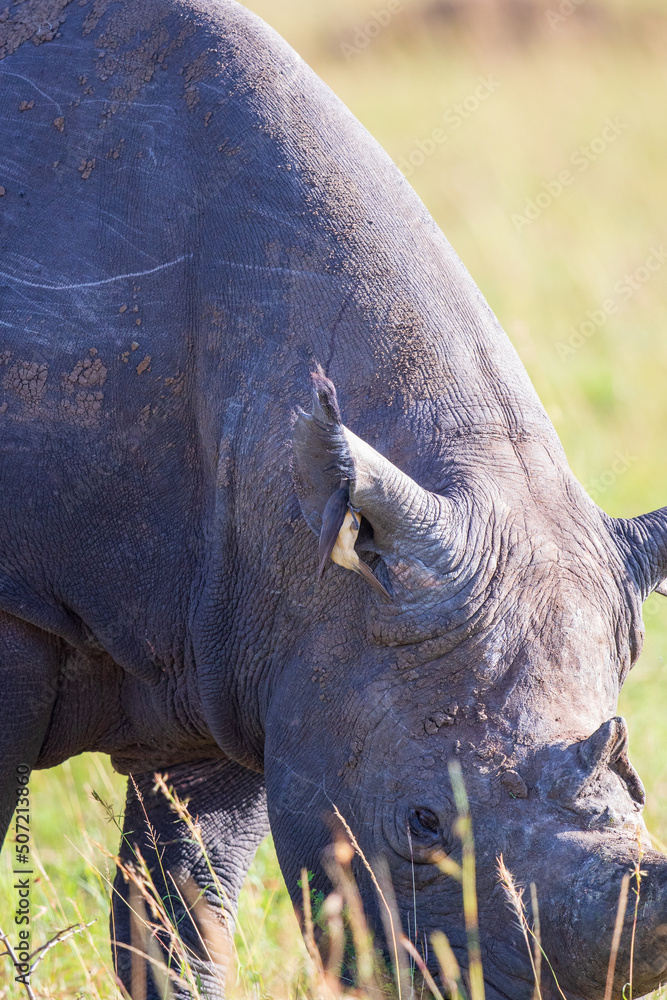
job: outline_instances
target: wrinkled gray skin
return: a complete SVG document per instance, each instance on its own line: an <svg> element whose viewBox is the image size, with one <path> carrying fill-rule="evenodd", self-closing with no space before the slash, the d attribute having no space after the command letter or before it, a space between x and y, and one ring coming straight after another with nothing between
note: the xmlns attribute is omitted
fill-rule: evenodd
<svg viewBox="0 0 667 1000"><path fill-rule="evenodd" d="M527 952L496 880L499 853L519 881L537 885L545 948L569 1000L602 997L621 876L635 864L643 790L627 759L625 723L614 720L619 690L642 645L641 602L667 575L667 512L616 522L595 506L572 475L554 430L507 338L427 211L383 152L291 49L261 22L228 0L22 1L0 23L1 196L0 515L0 811L4 830L15 802L15 766L49 767L87 749L109 753L118 771L133 773L166 850L164 865L179 884L210 885L207 869L151 783L154 769L165 770L200 822L231 911L255 849L271 825L284 875L297 906L302 865L315 871L315 887L329 888L322 867L333 803L345 814L369 857L386 857L405 928L412 917L411 829L419 942L443 928L465 967L460 888L431 864L434 847L456 848L448 760L462 763L475 826L484 969L489 999L529 1000L533 990ZM363 517L359 547L394 599L379 598L359 577L335 565L316 583L317 540L324 504L343 476ZM635 996L667 976L667 859L646 850L635 956ZM119 976L132 989L128 908L114 902ZM130 785L123 856L138 842L152 864L143 815ZM211 997L221 990L190 920L179 924ZM618 985L628 978L629 915L619 951ZM318 362L337 387L343 430L329 383L309 379ZM365 906L376 915L373 892L361 876ZM556 996L552 978L544 973L544 997ZM209 887L210 919L222 920Z"/></svg>

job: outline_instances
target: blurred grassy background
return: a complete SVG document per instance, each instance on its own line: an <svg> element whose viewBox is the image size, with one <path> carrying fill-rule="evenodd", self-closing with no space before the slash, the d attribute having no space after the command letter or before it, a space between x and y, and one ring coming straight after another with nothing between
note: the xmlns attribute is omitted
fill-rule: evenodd
<svg viewBox="0 0 667 1000"><path fill-rule="evenodd" d="M562 439L574 471L604 509L614 515L634 515L667 503L667 464L665 460L667 343L667 260L654 271L639 271L655 247L661 256L667 218L667 141L661 97L667 89L667 5L659 0L406 0L379 31L372 25L388 18L388 0L253 0L246 4L282 33L346 103L399 164L416 163L436 128L445 135L410 173L410 180L466 264L515 344ZM40 872L33 898L36 944L71 922L97 920L85 933L58 947L45 959L33 983L39 996L82 1000L117 997L109 971L107 858L97 845L116 851L118 831L90 795L92 787L121 813L124 784L100 757L87 755L33 778L33 829ZM234 996L297 996L304 951L269 842L260 851L243 893L237 942L242 973ZM630 724L631 756L647 787L646 819L651 832L667 843L667 602L652 596L645 608L647 634L644 654L624 688L620 709ZM0 923L9 924L14 901L8 851L0 859ZM479 77L494 80L492 94L474 104ZM563 169L573 178L558 197L547 194ZM2 976L7 967L0 964L0 1000L20 995ZM529 225L517 220L538 198L538 213ZM608 118L617 123L614 141L601 139Z"/></svg>

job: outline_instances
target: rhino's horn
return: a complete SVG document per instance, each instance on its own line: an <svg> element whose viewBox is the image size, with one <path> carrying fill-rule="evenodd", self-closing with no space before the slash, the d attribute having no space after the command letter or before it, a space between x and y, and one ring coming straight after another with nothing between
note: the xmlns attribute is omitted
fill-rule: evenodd
<svg viewBox="0 0 667 1000"><path fill-rule="evenodd" d="M644 804L645 798L644 788L628 757L628 733L626 721L621 717L615 717L604 722L586 739L563 750L555 748L550 762L546 765L538 782L538 787L544 799L558 801L568 809L588 815L591 822L596 815L600 817L607 813L614 812L618 818L637 811ZM609 781L612 771L620 778L634 804L628 812L628 803L619 798L619 785Z"/></svg>
<svg viewBox="0 0 667 1000"><path fill-rule="evenodd" d="M617 519L613 524L627 560L628 567L644 599L653 591L667 597L667 506L654 512L629 519Z"/></svg>
<svg viewBox="0 0 667 1000"><path fill-rule="evenodd" d="M451 540L451 533L459 529L459 513L451 500L425 490L342 423L335 387L319 368L312 374L313 394L312 412L296 411L293 430L293 470L296 490L304 517L311 529L319 535L322 525L322 514L329 499L342 483L348 486L350 501L373 528L373 548L380 553L415 557L434 570Z"/></svg>

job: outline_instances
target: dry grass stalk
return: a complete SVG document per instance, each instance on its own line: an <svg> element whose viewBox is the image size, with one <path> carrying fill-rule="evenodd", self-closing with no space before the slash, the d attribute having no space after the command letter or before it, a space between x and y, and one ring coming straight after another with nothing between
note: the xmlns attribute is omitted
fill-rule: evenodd
<svg viewBox="0 0 667 1000"><path fill-rule="evenodd" d="M36 1000L34 991L30 983L31 978L40 963L51 949L75 935L82 932L96 921L92 920L85 923L74 924L56 933L42 945L30 952L28 963L21 962L9 938L0 926L0 943L5 947L5 951L0 953L0 958L9 957L16 973L25 976L26 981L22 984L25 988L27 997L31 1000ZM24 970L24 965L28 964L28 970Z"/></svg>
<svg viewBox="0 0 667 1000"><path fill-rule="evenodd" d="M204 894L204 890L199 887L191 877L178 884L170 871L170 879L192 921L206 957L215 966L217 983L224 989L225 972L228 966L233 944L231 931L227 923L227 915L221 907L214 911Z"/></svg>
<svg viewBox="0 0 667 1000"><path fill-rule="evenodd" d="M340 973L343 960L345 940L343 920L343 896L336 891L328 895L324 901L322 908L322 914L326 922L329 941L329 953L326 971L326 981L335 995L339 992L340 982Z"/></svg>
<svg viewBox="0 0 667 1000"><path fill-rule="evenodd" d="M513 909L517 916L521 930L523 934L530 960L535 984L535 990L538 1000L542 1000L541 987L531 942L532 932L528 923L523 900L523 891L517 887L512 875L506 867L504 861L502 853L497 859L497 866L498 876Z"/></svg>
<svg viewBox="0 0 667 1000"><path fill-rule="evenodd" d="M339 893L333 893L332 903L327 899L324 904L324 912L327 918L330 946L330 967L325 971L319 949L315 940L315 929L313 923L313 913L310 900L308 869L301 868L301 893L303 901L303 936L311 963L310 978L314 983L314 993L318 1000L336 1000L340 993L338 975L343 957L344 940L343 927L343 899ZM332 921L335 926L331 926Z"/></svg>
<svg viewBox="0 0 667 1000"><path fill-rule="evenodd" d="M456 760L449 764L449 773L458 813L456 828L462 844L462 882L464 917L467 937L469 968L469 979L471 1000L484 1000L485 996L484 982L479 933L476 885L476 869L474 839L467 795L460 765Z"/></svg>
<svg viewBox="0 0 667 1000"><path fill-rule="evenodd" d="M535 988L533 1000L537 1000L541 986L542 960L541 929L537 891L535 883L530 882L531 906L533 917L533 921L535 984Z"/></svg>
<svg viewBox="0 0 667 1000"><path fill-rule="evenodd" d="M398 1000L402 1000L401 979L400 971L401 967L396 926L392 910L373 870L356 839L349 825L337 807L333 806L335 814L343 826L355 851L361 859L368 872L386 911L389 923L391 940L397 972Z"/></svg>
<svg viewBox="0 0 667 1000"><path fill-rule="evenodd" d="M351 870L351 862L354 855L354 850L348 841L338 838L334 846L333 859L329 861L328 867L332 880L341 893L345 902L357 960L357 973L360 987L370 994L379 992L374 975L374 953L372 936L367 924L359 891Z"/></svg>
<svg viewBox="0 0 667 1000"><path fill-rule="evenodd" d="M401 943L416 964L435 1000L445 1000L437 986L422 957L417 950L414 945L405 935L401 935Z"/></svg>
<svg viewBox="0 0 667 1000"><path fill-rule="evenodd" d="M558 979L551 963L541 944L541 940L528 923L522 896L522 890L518 889L511 874L504 864L502 854L497 858L497 867L499 879L518 918L527 946L536 984L538 983L536 965L529 941L529 936L533 940L541 955L546 962L553 977L556 986L563 1000L567 1000L560 986ZM537 899L535 890L535 904Z"/></svg>
<svg viewBox="0 0 667 1000"><path fill-rule="evenodd" d="M303 905L303 937L312 966L311 978L315 978L323 994L327 992L324 975L324 968L322 964L322 957L315 941L315 930L313 926L313 912L310 903L310 890L308 882L308 868L301 868L301 893Z"/></svg>
<svg viewBox="0 0 667 1000"><path fill-rule="evenodd" d="M399 936L402 936L402 925L396 901L388 863L384 857L379 856L374 863L377 880L382 888L388 909L380 908L386 940L388 945L391 939L392 928L398 928ZM411 970L405 960L405 951L400 947L395 970L396 984L399 994L407 998L413 998ZM390 914L392 919L388 919Z"/></svg>
<svg viewBox="0 0 667 1000"><path fill-rule="evenodd" d="M437 931L431 935L431 943L440 967L442 981L450 1000L460 1000L461 990L460 991L461 977L460 969L457 960L445 932Z"/></svg>
<svg viewBox="0 0 667 1000"><path fill-rule="evenodd" d="M623 876L620 890L615 925L612 940L611 950L608 968L604 1000L612 1000L613 982L614 982L617 959L621 936L626 912L630 879L630 874L628 873Z"/></svg>
<svg viewBox="0 0 667 1000"><path fill-rule="evenodd" d="M444 874L461 883L463 878L461 866L451 857L442 851L438 851L433 853L432 861L440 870Z"/></svg>
<svg viewBox="0 0 667 1000"><path fill-rule="evenodd" d="M129 894L131 945L116 941L112 942L113 947L127 949L132 956L131 973L133 996L135 989L135 967L137 971L137 996L142 1000L146 990L145 963L150 963L156 983L161 983L163 992L169 1000L167 981L178 986L191 988L196 985L186 948L181 940L158 892L148 868L139 850L135 849L136 865L122 862L118 857L115 861L129 886ZM166 961L158 940L158 931L169 942ZM171 967L174 959L180 968L180 975Z"/></svg>
<svg viewBox="0 0 667 1000"><path fill-rule="evenodd" d="M224 986L225 975L234 949L233 940L233 931L228 922L228 916L224 904L226 900L229 905L229 897L211 863L197 818L193 818L188 808L188 803L181 800L171 787L167 785L168 775L154 773L154 788L163 794L176 814L186 827L193 841L197 845L206 864L212 887L220 905L219 910L225 925L221 925L206 898L203 890L191 879L178 886L170 872L170 879L188 912L195 927L205 954L211 962L221 970L217 975L220 985Z"/></svg>
<svg viewBox="0 0 667 1000"><path fill-rule="evenodd" d="M147 987L146 978L146 964L141 956L147 953L147 939L146 930L148 926L144 901L136 883L133 879L129 885L130 925L130 939L132 947L131 960L131 993L134 1000L146 1000L146 991Z"/></svg>
<svg viewBox="0 0 667 1000"><path fill-rule="evenodd" d="M0 954L0 957L10 956L9 957L17 974L22 974L20 971L22 965L8 937L0 927L0 941L4 946L6 950ZM29 1000L36 1000L35 995L27 976L28 981L24 984Z"/></svg>
<svg viewBox="0 0 667 1000"><path fill-rule="evenodd" d="M641 868L641 864L644 853L641 830L639 826L637 826L638 859L633 870L632 874L635 880L635 887L632 888L635 895L635 902L633 918L630 953L629 988L628 1000L633 1000L633 986L634 956L639 905L640 901L641 885L642 876L646 874Z"/></svg>
<svg viewBox="0 0 667 1000"><path fill-rule="evenodd" d="M129 845L135 856L136 864L126 864L119 858L113 859L129 885L131 943L130 947L114 940L112 946L128 948L132 955L131 974L133 992L141 1000L146 996L146 961L150 962L154 980L165 1000L169 1000L173 994L172 983L197 991L197 977L192 967L192 957L176 929L177 920L171 895L167 895L171 912L167 912L164 902L154 883L150 870L138 847ZM190 916L206 955L211 961L225 968L231 945L231 939L213 919L202 891L191 879L179 886L162 865L163 851L156 832L149 820L141 793L134 779L130 776L143 811L150 843L157 858L164 884L172 883L183 906ZM157 788L163 791L172 806L187 826L212 871L198 825L187 812L187 806L168 789L162 776L154 774ZM158 932L167 943L167 961L158 941ZM224 891L216 878L216 888L222 905ZM174 959L180 968L180 976L171 968ZM141 938L142 947L135 947L134 938ZM147 919L146 908L150 911L152 923Z"/></svg>
<svg viewBox="0 0 667 1000"><path fill-rule="evenodd" d="M148 952L132 945L119 941L116 936L115 913L112 907L112 929L111 948L114 955L119 948L139 956L142 960L151 964L157 981L161 982L166 974L178 987L189 986L194 982L194 977L187 981L172 970L166 963L155 936L158 929L162 929L170 940L169 963L173 954L184 948L161 903L149 871L139 851L135 849L136 865L126 863L108 851L103 845L91 840L90 844L114 862L128 884L134 884L145 904L147 903L152 914L154 923L149 923L145 915L145 907L136 914L138 918L146 921L147 928L150 932L146 939L149 948ZM91 867L107 884L111 893L119 894L108 871L104 874L91 863ZM129 1000L129 995L118 978L114 975L115 984L123 996ZM178 956L185 972L188 970L186 957ZM131 906L130 902L119 896L125 905Z"/></svg>
<svg viewBox="0 0 667 1000"><path fill-rule="evenodd" d="M174 791L167 784L168 775L164 776L158 773L154 774L155 789L161 791L167 799L174 811L185 825L193 840L197 844L206 863L209 874L216 893L221 902L225 901L229 902L229 897L211 863L202 835L200 826L197 819L192 817L188 809L188 803L181 800Z"/></svg>

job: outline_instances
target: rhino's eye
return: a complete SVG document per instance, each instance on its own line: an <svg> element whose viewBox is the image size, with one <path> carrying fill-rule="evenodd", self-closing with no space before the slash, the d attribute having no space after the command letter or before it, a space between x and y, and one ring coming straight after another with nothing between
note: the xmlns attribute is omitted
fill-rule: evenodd
<svg viewBox="0 0 667 1000"><path fill-rule="evenodd" d="M428 836L438 833L440 824L438 818L432 810L420 807L411 811L410 820L410 827L411 831L415 836L422 837Z"/></svg>

